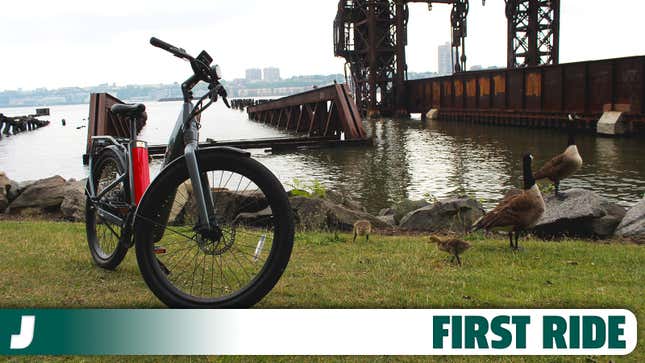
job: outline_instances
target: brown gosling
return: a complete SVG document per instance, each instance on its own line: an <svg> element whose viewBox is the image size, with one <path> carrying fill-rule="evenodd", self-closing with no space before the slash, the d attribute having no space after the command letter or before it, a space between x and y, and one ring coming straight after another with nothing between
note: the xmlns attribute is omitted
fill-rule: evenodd
<svg viewBox="0 0 645 363"><path fill-rule="evenodd" d="M554 157L546 163L534 175L535 180L548 179L555 185L555 196L560 200L565 199L563 195L559 193L559 187L560 181L571 176L582 167L583 161L579 153L574 137L573 133L569 133L568 145L564 152Z"/></svg>
<svg viewBox="0 0 645 363"><path fill-rule="evenodd" d="M371 227L372 229L371 223L367 220L359 220L354 223L353 234L354 232L353 241L355 243L357 236L366 236L366 240L368 243L369 239L369 236L371 232Z"/></svg>
<svg viewBox="0 0 645 363"><path fill-rule="evenodd" d="M523 166L524 188L520 193L515 192L508 195L491 211L475 222L474 226L475 230L483 229L489 231L501 230L509 233L510 247L515 250L519 249L518 242L519 234L535 226L545 211L545 203L533 177L531 166L533 158L531 154L525 154L523 161ZM513 235L515 235L515 243L513 243Z"/></svg>
<svg viewBox="0 0 645 363"><path fill-rule="evenodd" d="M459 256L471 247L471 244L465 241L455 238L451 238L443 240L433 235L430 238L431 242L436 243L438 250L446 252L452 255L451 263L456 258L459 266L463 265L462 264Z"/></svg>

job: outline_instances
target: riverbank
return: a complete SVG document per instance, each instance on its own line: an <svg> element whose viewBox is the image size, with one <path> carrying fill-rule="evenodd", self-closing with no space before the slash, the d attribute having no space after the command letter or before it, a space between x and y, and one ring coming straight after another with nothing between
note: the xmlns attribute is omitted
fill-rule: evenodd
<svg viewBox="0 0 645 363"><path fill-rule="evenodd" d="M623 308L631 310L640 321L645 319L642 283L645 279L645 248L632 244L608 243L598 244L569 239L556 243L546 243L533 239L522 241L525 251L516 254L510 251L504 237L485 238L481 235L472 235L467 238L474 246L463 256L463 267L450 264L447 255L439 251L422 236L389 236L373 235L367 244L363 239L351 244L351 234L311 233L297 233L291 261L283 277L275 288L257 307L262 308ZM0 262L0 304L2 308L52 307L79 308L158 308L163 306L146 287L137 268L134 250L130 251L123 264L114 272L102 270L93 265L87 246L84 224L23 221L0 221ZM636 351L626 359L622 357L614 361L645 361L645 330L639 325L639 343ZM425 361L464 361L458 357L421 359ZM530 362L548 362L554 358L533 357L520 360ZM284 357L284 361L300 361L300 359ZM508 361L500 357L491 361Z"/></svg>
<svg viewBox="0 0 645 363"><path fill-rule="evenodd" d="M319 184L294 184L288 193L295 220L296 229L300 231L351 231L358 220L367 220L375 230L392 235L411 233L465 234L470 232L475 222L485 214L486 210L479 200L466 196L444 199L428 198L416 200L406 199L381 210L377 213L369 213L362 204L343 191L328 189ZM621 238L638 243L645 243L645 198L629 210L590 191L578 188L573 188L562 192L563 199L557 198L550 192L545 193L546 212L530 232L544 239L559 239L567 236L599 240L611 238ZM4 173L0 171L0 220L29 218L81 222L85 220L85 192L86 180L66 180L59 175L34 181L19 183L8 178ZM238 192L227 190L212 191L219 210L236 210L241 205L251 205L255 197L252 193ZM194 212L185 200L183 205L175 205L179 210L189 214ZM246 213L248 218L253 219L253 213Z"/></svg>

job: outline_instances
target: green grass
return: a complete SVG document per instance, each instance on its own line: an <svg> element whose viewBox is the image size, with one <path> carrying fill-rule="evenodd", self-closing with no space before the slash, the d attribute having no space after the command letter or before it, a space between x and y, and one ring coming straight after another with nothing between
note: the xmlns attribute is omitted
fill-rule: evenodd
<svg viewBox="0 0 645 363"><path fill-rule="evenodd" d="M616 243L609 244L570 240L559 242L519 241L526 251L514 253L509 250L508 243L502 236L489 239L476 235L469 238L474 246L463 256L464 264L461 268L448 263L448 256L440 252L422 236L371 236L369 244L362 239L352 244L350 234L340 234L337 238L327 233L299 233L289 267L278 285L257 307L262 308L625 308L634 312L640 321L645 321L645 250L642 246ZM142 308L162 306L146 287L137 268L133 250L114 273L93 266L86 243L84 225L67 223L1 221L0 229L0 308L55 307L111 308L118 307ZM554 361L607 362L607 357L497 357L490 360L501 362L550 362ZM639 342L636 351L627 357L614 357L613 362L645 362L645 332L641 323L638 328ZM384 357L376 361L477 361L479 358L441 357ZM265 357L266 361L301 361L303 357ZM259 358L228 357L224 361L253 361ZM333 357L340 361L357 361L357 357ZM95 360L87 358L50 358L57 360L70 359L76 361ZM121 361L125 359L105 357L98 361ZM192 357L196 361L214 361L214 359ZM151 356L142 361L158 361ZM360 361L374 361L373 356Z"/></svg>

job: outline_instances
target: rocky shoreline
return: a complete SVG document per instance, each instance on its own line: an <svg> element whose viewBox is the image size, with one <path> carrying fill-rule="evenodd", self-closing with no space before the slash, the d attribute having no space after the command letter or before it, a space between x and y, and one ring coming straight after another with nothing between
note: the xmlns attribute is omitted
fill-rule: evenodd
<svg viewBox="0 0 645 363"><path fill-rule="evenodd" d="M404 200L373 215L367 212L361 204L342 193L328 189L323 196L304 196L300 193L289 192L298 228L306 230L331 230L350 231L357 220L369 220L374 228L385 233L465 233L476 220L485 214L485 210L477 200L466 197L430 202L423 200ZM572 237L597 239L618 238L628 239L638 243L645 243L645 198L628 210L603 198L595 193L584 189L573 188L563 192L567 197L562 201L550 195L545 197L546 212L532 233L543 239L553 239L567 236ZM86 180L66 180L59 176L19 183L8 178L4 173L0 171L0 218L34 218L82 222L85 215L85 198L84 191ZM234 201L245 196L239 195L228 199Z"/></svg>

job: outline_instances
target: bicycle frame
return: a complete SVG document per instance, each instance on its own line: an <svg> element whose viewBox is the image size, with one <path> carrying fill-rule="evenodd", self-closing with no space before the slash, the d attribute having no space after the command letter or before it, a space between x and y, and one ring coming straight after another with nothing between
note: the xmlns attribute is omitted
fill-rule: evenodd
<svg viewBox="0 0 645 363"><path fill-rule="evenodd" d="M194 106L189 97L185 97L182 108L170 137L162 166L162 170L175 160L183 156L186 160L186 164L197 204L199 215L198 224L195 229L204 232L211 231L217 227L215 216L208 212L214 210L214 200L209 188L207 176L200 173L197 158L199 133L197 120L194 114ZM99 146L116 149L117 153L123 157L127 168L127 173L119 176L106 187L97 195L93 183L88 183L88 189L86 193L95 205L104 196L127 178L130 193L127 197L127 201L132 211L137 208L134 196L135 177L133 167L133 149L137 144L138 140L136 134L136 120L130 120L130 129L132 138L128 140L127 147L123 145L125 141L120 142L112 136L98 136L92 137L92 148L89 161L90 175L90 180L93 180L93 158L95 154L95 148ZM130 218L126 221L97 204L97 213L103 218L112 223L123 226L134 223L135 218ZM166 223L175 197L175 192L168 196L165 209L159 211L158 221L161 225ZM186 82L181 89L186 90L193 87L186 88Z"/></svg>

